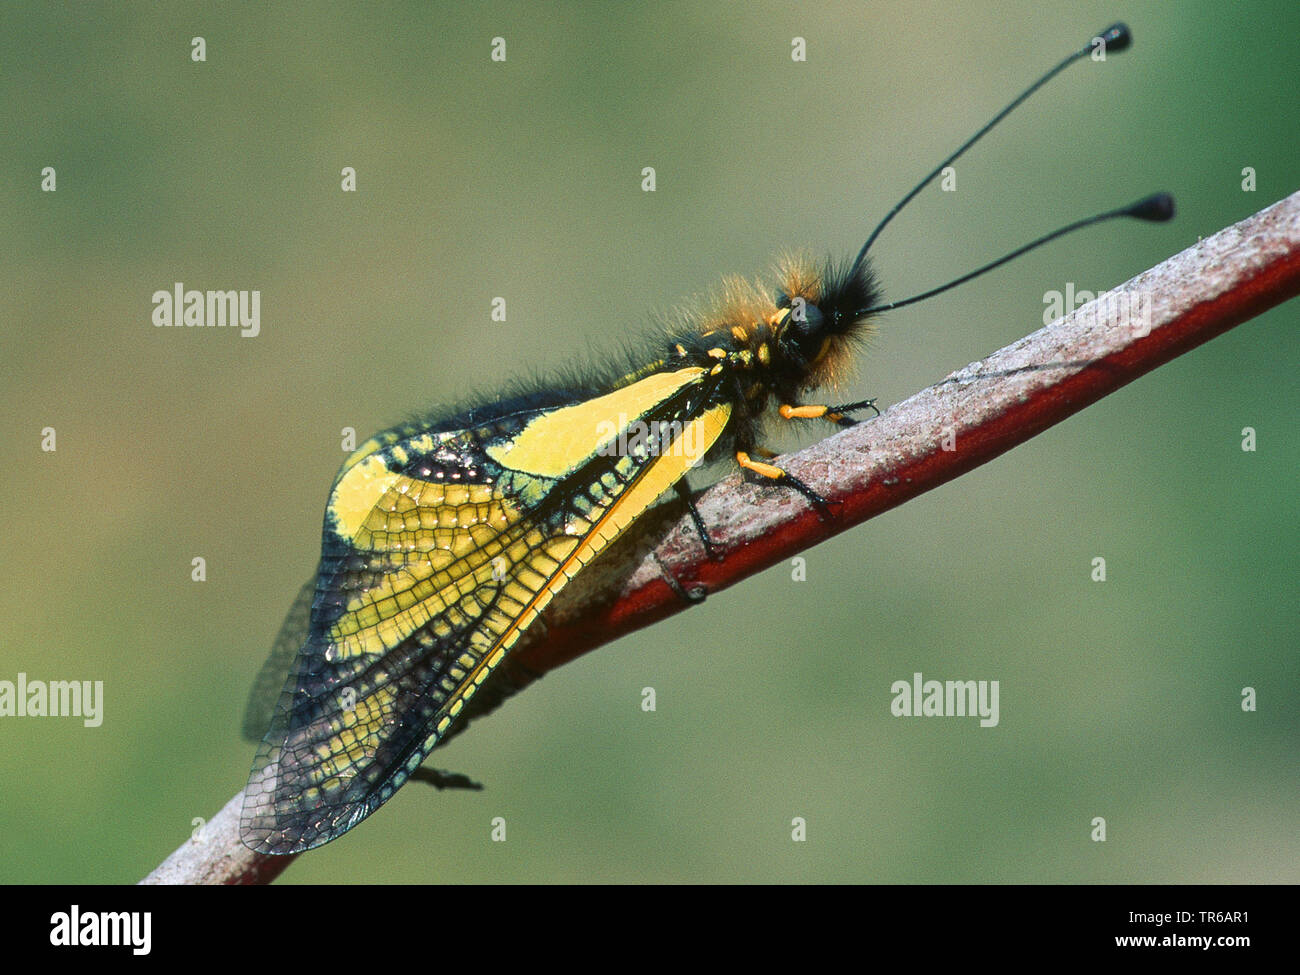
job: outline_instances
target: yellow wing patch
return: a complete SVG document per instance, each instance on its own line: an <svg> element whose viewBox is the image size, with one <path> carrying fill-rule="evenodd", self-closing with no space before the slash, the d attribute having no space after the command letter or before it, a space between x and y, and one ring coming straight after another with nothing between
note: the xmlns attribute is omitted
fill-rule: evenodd
<svg viewBox="0 0 1300 975"><path fill-rule="evenodd" d="M657 373L607 395L546 413L531 421L522 432L508 443L489 448L487 454L503 466L552 478L558 478L574 470L609 442L631 421L644 415L689 384L699 379L704 371L696 366L671 372Z"/></svg>
<svg viewBox="0 0 1300 975"><path fill-rule="evenodd" d="M579 404L506 412L466 430L389 432L366 442L337 479L327 508L326 531L308 633L250 777L242 823L244 841L256 849L285 853L320 845L348 830L393 795L464 715L466 707L511 649L563 587L706 454L728 426L730 404L707 405L714 386L701 368L649 375L612 394ZM665 437L628 442L626 427L643 421L664 427Z"/></svg>
<svg viewBox="0 0 1300 975"><path fill-rule="evenodd" d="M690 447L666 452L647 466L632 485L614 499L594 521L584 519L577 522L583 533L582 541L559 565L550 578L524 607L522 612L501 635L494 648L496 652L470 675L477 683L481 683L478 673L495 665L537 615L577 572L619 535L643 512L688 472L704 455L721 434L731 413L731 404L723 403L706 410L701 416L688 423L680 440Z"/></svg>
<svg viewBox="0 0 1300 975"><path fill-rule="evenodd" d="M337 531L346 538L352 538L360 529L373 510L376 497L383 497L399 477L390 471L382 454L372 453L348 468L335 485L329 505L330 511L335 520Z"/></svg>

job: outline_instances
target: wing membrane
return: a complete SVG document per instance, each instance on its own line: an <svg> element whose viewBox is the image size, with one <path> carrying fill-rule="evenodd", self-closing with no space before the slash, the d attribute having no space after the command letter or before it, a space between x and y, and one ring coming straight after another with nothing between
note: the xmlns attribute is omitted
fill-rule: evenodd
<svg viewBox="0 0 1300 975"><path fill-rule="evenodd" d="M258 673L247 702L241 732L245 739L254 742L261 742L274 717L276 705L289 672L294 665L298 653L303 646L309 631L311 611L317 584L315 575L301 589L275 638L270 655Z"/></svg>
<svg viewBox="0 0 1300 975"><path fill-rule="evenodd" d="M699 369L633 383L626 400L643 411L632 418L666 424L680 434L661 443L662 450L607 450L607 433L568 431L567 456L540 449L566 419L554 408L520 411L466 430L381 437L349 461L331 493L307 636L285 685L246 790L242 827L245 843L263 852L286 853L318 846L346 831L391 797L455 725L467 703L554 595L695 462L720 434L730 414L726 404L708 405L711 386ZM590 401L575 405L584 420L592 415Z"/></svg>

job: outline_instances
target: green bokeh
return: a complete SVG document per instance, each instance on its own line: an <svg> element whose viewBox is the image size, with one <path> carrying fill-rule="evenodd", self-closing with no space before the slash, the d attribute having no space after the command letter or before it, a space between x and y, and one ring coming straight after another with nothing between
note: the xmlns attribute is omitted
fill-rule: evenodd
<svg viewBox="0 0 1300 975"><path fill-rule="evenodd" d="M0 477L0 678L104 680L106 721L0 719L0 881L126 882L143 876L243 785L253 751L236 733L247 689L288 605L317 558L321 510L347 425L363 437L412 411L616 345L727 273L762 274L783 249L849 254L905 188L1042 69L1121 13L1137 36L1132 53L1071 69L959 165L957 193L925 192L878 243L877 263L890 296L917 292L1066 220L1164 188L1180 200L1174 225L1095 228L937 300L889 315L851 391L892 403L1037 327L1046 290L1108 287L1297 189L1294 42L1300 23L1293 0L1237 5L1203 0L1115 4L680 4L248 6L9 4L0 38L0 265L3 473ZM445 750L439 763L487 782L481 795L407 789L347 838L299 859L285 882L706 881L1300 881L1295 471L1297 304L1277 309L1161 369L990 465L807 553L807 583L781 567L559 670ZM149 295L173 284L262 290L262 335L154 329ZM913 674L1001 681L1001 726L891 718L889 685ZM57 167L57 193L37 192L42 166ZM357 168L360 192L339 192L341 167ZM508 322L489 322L489 300L507 296ZM1109 582L1089 582L1090 559L1107 558ZM488 841L493 816L509 822L508 843ZM37 449L42 427L57 428L58 452ZM192 556L207 558L208 582L189 581ZM809 62L791 63L794 35L808 38ZM1107 843L1088 841L1093 816L1108 820ZM808 819L808 842L790 842L793 816ZM1258 688L1259 712L1241 713L1245 685ZM658 192L641 192L641 167L656 167ZM496 35L508 39L504 65L487 57ZM638 709L644 686L657 689L658 712ZM206 38L207 63L189 59L193 35ZM1245 426L1257 429L1258 451L1239 449ZM1258 172L1257 192L1240 189L1245 166Z"/></svg>

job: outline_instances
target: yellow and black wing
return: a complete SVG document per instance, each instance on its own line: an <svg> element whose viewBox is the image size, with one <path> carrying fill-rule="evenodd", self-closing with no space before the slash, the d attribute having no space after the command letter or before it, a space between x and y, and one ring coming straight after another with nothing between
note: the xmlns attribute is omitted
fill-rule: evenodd
<svg viewBox="0 0 1300 975"><path fill-rule="evenodd" d="M346 832L390 798L461 718L467 703L552 598L613 539L697 463L725 430L732 411L710 370L694 367L652 373L601 397L546 405L506 406L467 413L458 429L397 429L370 441L346 462L331 491L306 639L293 663L246 789L241 826L244 844L266 853L288 853L316 847Z"/></svg>

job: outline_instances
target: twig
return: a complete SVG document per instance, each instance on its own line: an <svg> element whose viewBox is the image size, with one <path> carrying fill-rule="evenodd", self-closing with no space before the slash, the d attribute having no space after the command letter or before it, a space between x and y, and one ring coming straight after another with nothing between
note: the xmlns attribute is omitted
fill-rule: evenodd
<svg viewBox="0 0 1300 975"><path fill-rule="evenodd" d="M645 529L619 541L559 596L546 615L544 627L535 627L494 676L495 694L476 697L475 718L546 672L598 646L685 609L680 590L714 593L994 458L1158 366L1300 293L1300 193L1296 193L1143 273L1112 293L1120 299L1106 308L1094 302L889 408L885 414L782 459L782 464L832 502L834 520L823 521L797 493L729 477L702 494L696 502L722 560L708 560L690 520L673 505L651 514ZM294 859L253 854L237 838L242 791L192 839L170 856L144 883L266 883Z"/></svg>

